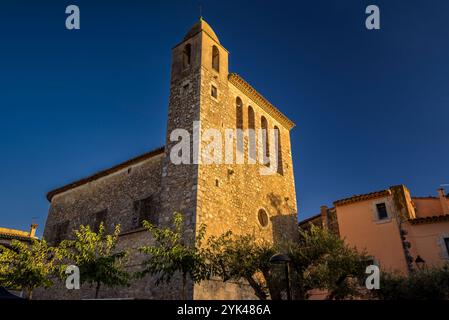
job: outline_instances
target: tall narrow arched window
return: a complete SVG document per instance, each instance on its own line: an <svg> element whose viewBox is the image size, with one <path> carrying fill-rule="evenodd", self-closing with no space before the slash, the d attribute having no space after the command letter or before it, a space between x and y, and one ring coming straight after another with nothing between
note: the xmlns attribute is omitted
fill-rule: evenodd
<svg viewBox="0 0 449 320"><path fill-rule="evenodd" d="M282 175L283 175L283 168L282 153L281 134L281 133L278 127L276 125L274 128L275 132L277 132L276 146L277 154L277 172Z"/></svg>
<svg viewBox="0 0 449 320"><path fill-rule="evenodd" d="M214 45L212 48L212 68L218 72L219 72L219 52L218 48Z"/></svg>
<svg viewBox="0 0 449 320"><path fill-rule="evenodd" d="M237 97L236 100L236 128L239 129L243 129L243 105L242 101L240 97Z"/></svg>
<svg viewBox="0 0 449 320"><path fill-rule="evenodd" d="M267 120L263 115L261 118L261 124L262 134L263 154L264 158L265 158L263 162L264 164L269 165L269 148L268 129L268 124Z"/></svg>
<svg viewBox="0 0 449 320"><path fill-rule="evenodd" d="M255 116L253 108L250 106L248 106L248 129L255 129Z"/></svg>
<svg viewBox="0 0 449 320"><path fill-rule="evenodd" d="M191 62L191 44L186 44L183 51L183 69L185 69L190 66Z"/></svg>
<svg viewBox="0 0 449 320"><path fill-rule="evenodd" d="M236 97L236 119L237 139L237 150L241 152L243 152L243 145L244 147L243 140L243 105L242 101L240 97Z"/></svg>
<svg viewBox="0 0 449 320"><path fill-rule="evenodd" d="M256 144L255 123L255 114L253 108L250 106L248 106L248 148L249 158L250 158L255 161L256 159Z"/></svg>

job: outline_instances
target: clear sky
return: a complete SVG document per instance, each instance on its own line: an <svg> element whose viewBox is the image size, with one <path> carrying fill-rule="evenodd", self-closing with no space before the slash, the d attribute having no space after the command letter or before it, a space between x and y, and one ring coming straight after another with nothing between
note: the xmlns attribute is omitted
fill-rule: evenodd
<svg viewBox="0 0 449 320"><path fill-rule="evenodd" d="M378 190L397 184L406 184L414 195L433 195L441 183L449 183L449 1L441 0L404 1L400 0L221 1L203 1L203 15L215 30L221 42L230 52L230 72L237 72L298 125L291 133L299 213L301 219L319 212L319 206L350 195ZM0 4L0 226L27 229L34 216L42 233L49 205L45 197L47 191L101 170L164 144L169 88L170 51L198 19L198 1L172 1L124 0L118 1L2 0ZM65 6L76 3L81 8L81 31L65 30ZM365 27L365 7L377 3L381 12L381 31L368 31Z"/></svg>

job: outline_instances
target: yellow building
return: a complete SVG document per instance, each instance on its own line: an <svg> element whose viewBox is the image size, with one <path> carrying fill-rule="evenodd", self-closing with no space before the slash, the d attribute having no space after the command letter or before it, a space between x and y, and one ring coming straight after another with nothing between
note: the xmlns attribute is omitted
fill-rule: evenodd
<svg viewBox="0 0 449 320"><path fill-rule="evenodd" d="M1 227L0 228L0 245L7 247L9 247L12 240L17 240L22 241L29 242L33 239L39 239L36 235L36 231L38 226L37 224L32 224L29 231L24 231L20 230Z"/></svg>

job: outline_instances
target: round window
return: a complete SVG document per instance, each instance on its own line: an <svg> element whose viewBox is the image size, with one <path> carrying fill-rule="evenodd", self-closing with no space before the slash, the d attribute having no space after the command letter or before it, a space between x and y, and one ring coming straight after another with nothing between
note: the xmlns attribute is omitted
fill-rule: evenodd
<svg viewBox="0 0 449 320"><path fill-rule="evenodd" d="M267 227L269 222L269 218L267 213L264 209L260 209L258 212L258 218L259 224L263 227Z"/></svg>

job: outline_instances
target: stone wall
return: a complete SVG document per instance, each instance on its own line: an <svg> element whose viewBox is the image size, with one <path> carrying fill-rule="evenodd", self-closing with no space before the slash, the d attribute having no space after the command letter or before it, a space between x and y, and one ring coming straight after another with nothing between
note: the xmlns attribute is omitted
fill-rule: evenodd
<svg viewBox="0 0 449 320"><path fill-rule="evenodd" d="M106 210L105 223L108 231L113 231L115 225L120 224L122 232L127 232L139 228L137 212L134 207L136 201L153 196L155 203L159 202L162 154L159 154L138 164L120 171L57 195L52 198L44 232L44 239L51 241L56 231L57 226L65 222L69 222L63 239L71 234L71 230L82 224L92 224L95 215Z"/></svg>

